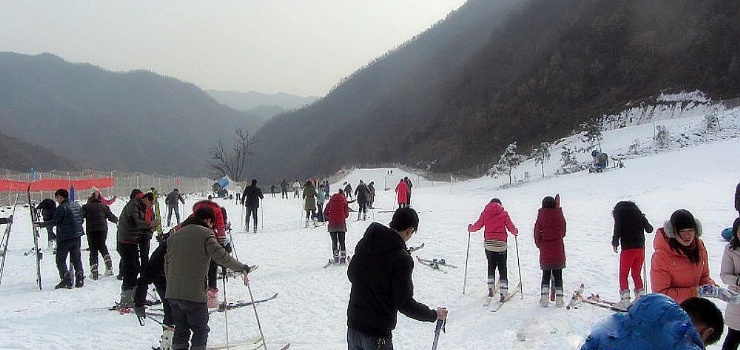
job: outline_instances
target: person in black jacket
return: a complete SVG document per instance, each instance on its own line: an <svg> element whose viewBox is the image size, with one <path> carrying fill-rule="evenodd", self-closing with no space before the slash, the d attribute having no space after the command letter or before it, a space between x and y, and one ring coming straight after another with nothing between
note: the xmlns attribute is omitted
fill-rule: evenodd
<svg viewBox="0 0 740 350"><path fill-rule="evenodd" d="M394 212L389 228L374 222L368 227L355 249L355 254L349 265L347 274L352 286L347 310L348 322L347 341L349 350L368 350L393 349L392 340L392 330L396 327L398 311L409 317L420 321L433 322L437 320L446 320L448 310L441 308L434 310L414 300L412 276L414 264L411 256L407 249L406 243L418 229L418 214L412 208L400 208Z"/></svg>
<svg viewBox="0 0 740 350"><path fill-rule="evenodd" d="M257 187L257 179L252 179L250 186L247 186L243 193L242 198L242 204L246 206L246 227L248 231L250 216L254 218L254 233L256 233L258 224L257 213L258 207L259 209L260 200L264 198L260 188Z"/></svg>
<svg viewBox="0 0 740 350"><path fill-rule="evenodd" d="M166 196L165 201L168 208L167 223L167 227L171 226L171 222L172 212L174 211L178 225L180 224L180 220L179 203L186 204L184 199L177 188L175 188Z"/></svg>
<svg viewBox="0 0 740 350"><path fill-rule="evenodd" d="M52 225L57 226L57 246L56 263L61 281L55 287L56 289L63 288L72 289L72 271L68 271L66 260L68 254L74 268L75 287L83 287L84 275L80 249L81 243L81 238L84 234L81 208L79 204L69 200L69 192L65 189L59 189L54 193L55 199L59 205L56 207L54 215L50 221L37 222L33 225L37 227L46 227Z"/></svg>
<svg viewBox="0 0 740 350"><path fill-rule="evenodd" d="M644 232L652 232L653 228L638 207L633 201L619 201L613 209L614 227L612 241L613 252L617 253L620 242L622 247L619 270L620 300L618 307L625 310L630 303L630 294L628 282L628 273L632 276L635 289L635 298L637 299L645 294L645 290L641 274L641 270L643 266L645 257L645 239Z"/></svg>
<svg viewBox="0 0 740 350"><path fill-rule="evenodd" d="M112 262L106 242L108 229L107 221L114 223L118 223L118 218L113 214L108 206L102 202L100 192L96 191L92 195L82 207L82 216L86 221L87 240L90 251L89 261L91 273L90 277L94 280L99 279L98 266L98 252L103 258L106 269L104 276L110 276L113 274L112 269Z"/></svg>
<svg viewBox="0 0 740 350"><path fill-rule="evenodd" d="M36 210L41 210L42 221L48 221L52 220L56 206L56 202L50 198L46 198L37 205ZM46 228L48 240L48 244L47 249L52 249L56 240L56 236L53 230L53 226L49 224Z"/></svg>
<svg viewBox="0 0 740 350"><path fill-rule="evenodd" d="M171 231L156 237L160 244L153 252L146 267L141 271L140 276L137 280L134 296L135 312L138 317L142 318L146 318L146 302L147 292L149 284L154 284L157 293L162 303L164 314L164 318L162 323L168 327L163 327L163 333L160 340L160 349L171 349L172 343L174 321L169 300L165 298L166 292L166 278L164 269L167 246L166 240L170 235ZM184 221L183 226L192 223L194 219L191 218Z"/></svg>

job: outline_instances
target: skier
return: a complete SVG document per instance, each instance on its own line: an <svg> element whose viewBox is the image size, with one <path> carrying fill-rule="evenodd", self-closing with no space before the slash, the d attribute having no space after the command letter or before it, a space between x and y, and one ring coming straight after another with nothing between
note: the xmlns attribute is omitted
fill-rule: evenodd
<svg viewBox="0 0 740 350"><path fill-rule="evenodd" d="M367 208L369 202L370 192L368 188L362 180L360 180L358 185L355 190L355 196L359 207L358 210L357 218L358 222L362 213L362 221L366 220Z"/></svg>
<svg viewBox="0 0 740 350"><path fill-rule="evenodd" d="M408 207L409 206L411 205L411 194L413 185L411 181L408 177L404 177L404 182L406 183L407 189L407 194L406 192L407 199L406 203Z"/></svg>
<svg viewBox="0 0 740 350"><path fill-rule="evenodd" d="M287 195L288 185L286 179L283 179L283 180L280 185L281 187L281 198L289 199L288 198L288 193Z"/></svg>
<svg viewBox="0 0 740 350"><path fill-rule="evenodd" d="M274 184L270 186L270 191L273 198L277 197L276 196L277 187Z"/></svg>
<svg viewBox="0 0 740 350"><path fill-rule="evenodd" d="M304 199L304 209L306 212L305 227L308 227L309 220L315 220L316 210L317 209L316 202L317 192L315 187L313 183L309 179L305 184L303 188L302 198Z"/></svg>
<svg viewBox="0 0 740 350"><path fill-rule="evenodd" d="M252 178L251 185L246 187L242 195L242 205L246 205L246 228L248 231L250 220L250 216L254 218L253 232L256 233L258 225L258 217L257 212L260 204L260 200L264 198L260 188L257 185L257 180Z"/></svg>
<svg viewBox="0 0 740 350"><path fill-rule="evenodd" d="M89 260L91 273L90 277L94 280L99 279L98 264L98 252L102 256L105 266L104 276L110 276L113 274L112 269L112 262L106 242L108 230L108 226L107 222L117 223L118 219L111 211L107 204L103 203L100 196L100 192L96 191L88 199L87 203L82 206L82 216L85 220L86 226L88 246L90 250Z"/></svg>
<svg viewBox="0 0 740 350"><path fill-rule="evenodd" d="M205 208L213 212L214 218L215 218L212 227L212 234L216 239L217 243L222 247L226 247L226 226L227 221L224 214L227 211L211 200L202 200L194 204L192 212L194 213L189 216L191 219L200 208ZM219 291L217 287L217 273L218 265L215 261L211 261L207 274L207 294L208 298L207 301L208 307L216 307L218 303L217 295ZM176 230L180 229L183 226L177 226Z"/></svg>
<svg viewBox="0 0 740 350"><path fill-rule="evenodd" d="M374 182L372 181L367 185L370 194L369 198L369 202L368 204L370 209L374 209L375 193Z"/></svg>
<svg viewBox="0 0 740 350"><path fill-rule="evenodd" d="M615 206L612 213L614 220L614 227L612 241L613 252L617 253L620 242L622 247L620 255L619 275L620 300L616 307L625 311L630 304L630 293L628 281L628 275L631 275L634 285L635 300L646 294L642 278L641 273L645 258L645 239L644 232L652 232L653 228L635 203L631 201L620 201Z"/></svg>
<svg viewBox="0 0 740 350"><path fill-rule="evenodd" d="M592 326L591 332L580 349L585 350L630 349L690 349L699 350L718 341L723 333L724 324L721 311L710 300L694 297L687 299L679 304L662 294L652 293L641 298L626 312L620 312L612 315Z"/></svg>
<svg viewBox="0 0 740 350"><path fill-rule="evenodd" d="M370 224L355 249L355 255L349 265L347 275L352 285L347 311L347 341L349 350L376 349L393 349L392 332L396 325L398 311L409 317L420 321L429 322L446 319L448 311L444 308L431 309L425 305L414 300L412 275L414 264L406 244L418 228L419 219L417 213L412 208L402 208L395 211L388 227L377 223Z"/></svg>
<svg viewBox="0 0 740 350"><path fill-rule="evenodd" d="M177 188L174 188L166 197L165 201L168 208L167 223L167 227L171 226L171 222L172 212L174 211L178 225L180 223L179 202L184 205L185 201Z"/></svg>
<svg viewBox="0 0 740 350"><path fill-rule="evenodd" d="M562 272L566 262L564 243L563 239L566 234L566 222L563 215L562 208L556 205L556 199L550 196L546 196L542 201L542 208L539 209L536 222L534 226L534 240L535 244L540 251L540 266L542 270L541 291L540 305L544 307L548 306L548 297L551 280L555 289L556 301L556 306L561 308L564 304L563 295L563 281Z"/></svg>
<svg viewBox="0 0 740 350"><path fill-rule="evenodd" d="M704 285L717 285L710 276L708 256L704 243L700 238L701 234L701 225L688 210L679 209L672 214L669 221L665 222L663 227L657 230L654 240L655 251L652 256L650 276L653 291L665 294L674 299L679 303L690 297L697 296L697 287Z"/></svg>
<svg viewBox="0 0 740 350"><path fill-rule="evenodd" d="M121 262L119 268L122 278L120 306L125 307L133 306L134 291L136 280L141 269L147 265L141 262L142 255L140 243L145 240L148 242L151 232L160 223L155 219L147 222L147 208L151 206L154 200L153 193L143 194L141 190L135 188L131 193L129 202L124 207L119 217L117 229L117 250L120 256Z"/></svg>
<svg viewBox="0 0 740 350"><path fill-rule="evenodd" d="M395 191L397 195L397 200L398 206L399 208L408 207L408 186L405 181L401 179L395 189Z"/></svg>
<svg viewBox="0 0 740 350"><path fill-rule="evenodd" d="M156 238L160 245L153 251L146 268L142 270L140 276L137 280L134 299L135 306L134 311L139 318L146 318L146 301L148 286L153 283L162 303L164 314L163 324L170 327L163 327L163 333L160 340L160 350L172 349L172 344L174 320L173 321L172 310L168 299L166 299L167 282L164 270L165 262L165 255L167 251L167 239L175 229Z"/></svg>
<svg viewBox="0 0 740 350"><path fill-rule="evenodd" d="M317 207L316 216L316 220L321 223L325 222L325 219L323 213L324 206L326 199L324 195L324 185L323 183L319 185L319 188L317 192L316 201Z"/></svg>
<svg viewBox="0 0 740 350"><path fill-rule="evenodd" d="M72 272L68 270L66 261L68 254L74 269L74 286L78 288L83 287L84 281L84 272L81 257L81 236L85 235L82 225L83 221L80 204L69 201L69 192L64 189L58 189L54 194L55 199L58 204L52 220L34 223L35 227L46 227L54 224L57 228L57 243L56 264L61 282L55 286L55 289L64 288L71 289L73 285L72 282Z"/></svg>
<svg viewBox="0 0 740 350"><path fill-rule="evenodd" d="M484 241L485 251L488 263L488 296L492 298L495 287L495 272L497 268L499 272L499 281L500 297L503 301L508 295L507 262L507 230L517 237L518 231L511 220L509 215L498 198L493 198L486 206L476 222L468 225L468 232L476 232L485 226Z"/></svg>
<svg viewBox="0 0 740 350"><path fill-rule="evenodd" d="M338 193L334 194L330 199L325 208L323 214L328 223L327 229L330 234L334 263L346 263L346 255L345 234L347 230L346 223L346 219L349 214L349 207L342 189L339 189Z"/></svg>
<svg viewBox="0 0 740 350"><path fill-rule="evenodd" d="M325 179L324 183L325 189L325 199L329 199L331 194L330 189L330 185L327 179L326 181Z"/></svg>
<svg viewBox="0 0 740 350"><path fill-rule="evenodd" d="M294 194L294 198L299 198L300 196L300 191L301 187L300 183L298 179L296 179L292 185Z"/></svg>
<svg viewBox="0 0 740 350"><path fill-rule="evenodd" d="M209 317L207 303L209 297L203 285L204 278L208 273L210 261L213 261L232 270L242 272L244 284L248 285L248 277L249 267L233 258L226 252L213 235L213 231L219 210L214 210L209 206L203 206L195 210L192 220L188 220L188 225L183 226L180 230L172 234L167 241L167 251L165 255L165 275L167 283L166 296L170 303L175 326L173 341L173 349L205 349L209 332L208 321Z"/></svg>
<svg viewBox="0 0 740 350"><path fill-rule="evenodd" d="M734 292L740 292L740 254L740 222L740 218L735 218L732 229L733 234L729 243L725 246L722 259L720 278L728 285L728 289ZM728 328L728 333L725 339L722 349L733 350L737 350L740 343L740 305L731 303L727 303L725 314L725 318Z"/></svg>
<svg viewBox="0 0 740 350"><path fill-rule="evenodd" d="M345 196L348 200L351 200L353 198L352 187L350 183L348 182L346 182L346 184L344 188L344 192Z"/></svg>
<svg viewBox="0 0 740 350"><path fill-rule="evenodd" d="M50 198L46 198L37 205L36 210L41 210L41 216L43 221L48 221L52 220L56 207L56 202ZM56 236L53 230L53 226L51 225L46 227L48 242L47 249L52 250L56 240Z"/></svg>

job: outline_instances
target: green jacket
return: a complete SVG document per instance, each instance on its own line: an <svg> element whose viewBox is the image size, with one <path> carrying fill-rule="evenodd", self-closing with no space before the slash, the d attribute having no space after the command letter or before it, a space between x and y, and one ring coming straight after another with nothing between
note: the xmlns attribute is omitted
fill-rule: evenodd
<svg viewBox="0 0 740 350"><path fill-rule="evenodd" d="M217 241L212 230L196 223L185 226L171 235L167 241L167 252L165 256L165 272L167 283L166 298L206 303L208 286L207 277L211 259L218 264L235 271L249 271L248 266L243 264L231 257Z"/></svg>
<svg viewBox="0 0 740 350"><path fill-rule="evenodd" d="M142 238L150 233L150 228L149 223L146 219L146 205L142 200L134 198L130 200L124 207L119 218L117 229L117 241L125 243L139 243Z"/></svg>

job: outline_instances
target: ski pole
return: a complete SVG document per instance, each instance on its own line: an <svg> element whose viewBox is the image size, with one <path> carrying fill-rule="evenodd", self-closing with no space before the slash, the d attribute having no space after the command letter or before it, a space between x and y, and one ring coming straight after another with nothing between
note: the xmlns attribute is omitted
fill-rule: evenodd
<svg viewBox="0 0 740 350"><path fill-rule="evenodd" d="M241 208L241 216L240 227L242 227L244 231L248 231L244 224L245 224L245 207L242 203Z"/></svg>
<svg viewBox="0 0 740 350"><path fill-rule="evenodd" d="M467 246L466 256L465 265L464 277L463 290L463 294L465 294L466 288L467 275L468 265L469 252L470 244L471 234L472 233L468 232L469 236L468 235Z"/></svg>
<svg viewBox="0 0 740 350"><path fill-rule="evenodd" d="M260 206L261 218L261 228L264 229L264 200L261 200L261 204L263 204Z"/></svg>
<svg viewBox="0 0 740 350"><path fill-rule="evenodd" d="M444 329L446 322L445 320L437 320L437 321L434 333L434 339L432 347L432 350L436 350L437 348L439 338L441 331L444 331Z"/></svg>
<svg viewBox="0 0 740 350"><path fill-rule="evenodd" d="M517 260L518 270L520 281L520 296L522 300L523 298L523 288L521 270L519 254L518 243L518 236L515 235L515 243L517 256Z"/></svg>
<svg viewBox="0 0 740 350"><path fill-rule="evenodd" d="M227 276L225 267L222 267L222 271L223 275L222 280L224 305L229 305L227 304L226 285L226 280ZM228 315L228 307L224 307L225 326L226 332L226 343L227 349L229 346L229 336Z"/></svg>
<svg viewBox="0 0 740 350"><path fill-rule="evenodd" d="M251 285L247 282L247 286L255 315L255 316L262 341L262 345L264 346L265 350L267 350L266 343L261 325L261 324L257 311L255 302L251 288Z"/></svg>
<svg viewBox="0 0 740 350"><path fill-rule="evenodd" d="M167 330L174 331L174 327L166 324L162 321L161 321L150 315L146 315L146 318L151 320L157 323Z"/></svg>

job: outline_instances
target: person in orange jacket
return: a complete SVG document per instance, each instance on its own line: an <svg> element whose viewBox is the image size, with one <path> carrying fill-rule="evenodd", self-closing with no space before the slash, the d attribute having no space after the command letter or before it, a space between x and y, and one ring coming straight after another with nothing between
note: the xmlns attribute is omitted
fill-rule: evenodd
<svg viewBox="0 0 740 350"><path fill-rule="evenodd" d="M700 223L687 209L679 209L672 214L669 221L665 222L663 227L657 230L653 243L655 251L652 257L650 275L652 291L664 294L680 303L686 299L698 296L698 288L703 285L716 285L709 274L709 268L708 255L704 244L700 237L702 232Z"/></svg>

